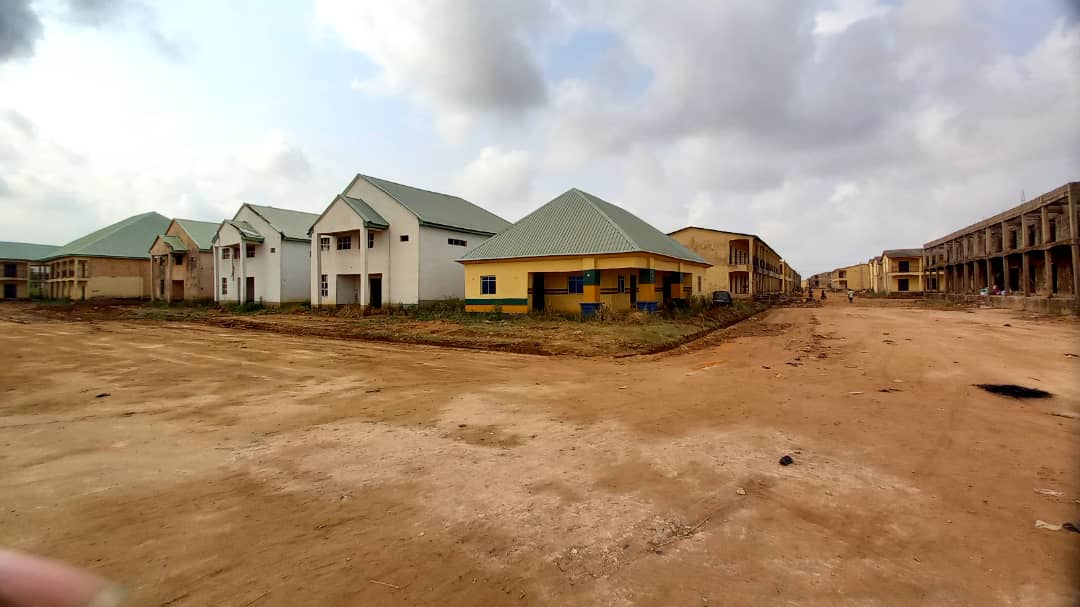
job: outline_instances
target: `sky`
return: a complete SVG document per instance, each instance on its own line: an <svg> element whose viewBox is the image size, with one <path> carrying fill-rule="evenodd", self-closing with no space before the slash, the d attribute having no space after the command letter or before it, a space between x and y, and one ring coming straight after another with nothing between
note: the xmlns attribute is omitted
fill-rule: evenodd
<svg viewBox="0 0 1080 607"><path fill-rule="evenodd" d="M885 249L915 247L1080 177L1080 0L855 0L655 2L651 0L298 0L292 1L0 0L0 240L62 244L125 216L153 210L168 216L220 222L246 201L319 213L358 172L465 197L513 222L573 186L620 205L666 232L690 225L759 234L804 276L866 260Z"/></svg>

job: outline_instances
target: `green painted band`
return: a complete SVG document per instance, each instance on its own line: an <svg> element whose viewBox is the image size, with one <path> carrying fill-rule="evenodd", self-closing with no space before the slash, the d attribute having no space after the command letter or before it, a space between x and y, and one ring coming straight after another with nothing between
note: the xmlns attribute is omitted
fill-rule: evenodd
<svg viewBox="0 0 1080 607"><path fill-rule="evenodd" d="M528 305L528 298L493 298L491 299L466 299L466 305Z"/></svg>
<svg viewBox="0 0 1080 607"><path fill-rule="evenodd" d="M591 270L585 270L583 273L583 285L600 285L600 271L593 269Z"/></svg>
<svg viewBox="0 0 1080 607"><path fill-rule="evenodd" d="M639 282L643 284L655 284L656 275L655 270L651 269L640 269L639 272Z"/></svg>

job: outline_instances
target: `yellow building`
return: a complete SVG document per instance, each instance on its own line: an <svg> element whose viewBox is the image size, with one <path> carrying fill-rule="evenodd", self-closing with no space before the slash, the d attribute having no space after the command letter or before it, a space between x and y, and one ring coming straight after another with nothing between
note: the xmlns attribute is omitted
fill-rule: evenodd
<svg viewBox="0 0 1080 607"><path fill-rule="evenodd" d="M151 296L151 270L148 250L158 234L165 230L169 223L167 218L154 211L127 218L62 246L43 261L47 268L44 285L45 296L51 298L87 299L96 297L109 298L143 298Z"/></svg>
<svg viewBox="0 0 1080 607"><path fill-rule="evenodd" d="M736 298L751 298L758 295L777 295L785 291L782 259L766 242L754 235L690 226L671 233L671 237L713 265L705 271L703 290L706 294L715 291L728 291Z"/></svg>
<svg viewBox="0 0 1080 607"><path fill-rule="evenodd" d="M924 291L922 266L923 262L923 249L896 249L883 251L881 256L882 292L887 294L912 292L919 293Z"/></svg>
<svg viewBox="0 0 1080 607"><path fill-rule="evenodd" d="M665 303L687 300L701 291L704 272L708 262L628 211L578 189L571 189L542 206L504 231L479 245L459 260L465 267L466 311L487 312L498 310L509 313L524 313L548 310L590 316L601 308L655 310Z"/></svg>
<svg viewBox="0 0 1080 607"><path fill-rule="evenodd" d="M830 287L834 290L846 291L849 290L858 291L869 290L871 287L870 272L870 266L866 263L862 263L836 269L831 273L830 282Z"/></svg>

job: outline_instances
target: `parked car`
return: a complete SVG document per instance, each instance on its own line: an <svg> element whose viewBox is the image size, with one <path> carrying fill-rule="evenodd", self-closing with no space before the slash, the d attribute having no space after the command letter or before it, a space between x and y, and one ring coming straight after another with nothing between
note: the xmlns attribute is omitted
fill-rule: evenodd
<svg viewBox="0 0 1080 607"><path fill-rule="evenodd" d="M732 304L732 298L730 292L726 291L714 291L712 294L712 306L727 306Z"/></svg>

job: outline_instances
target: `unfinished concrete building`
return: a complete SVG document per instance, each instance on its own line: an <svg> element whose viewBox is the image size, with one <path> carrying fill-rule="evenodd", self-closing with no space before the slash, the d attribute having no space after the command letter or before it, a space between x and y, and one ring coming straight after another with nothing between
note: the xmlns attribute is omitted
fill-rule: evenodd
<svg viewBox="0 0 1080 607"><path fill-rule="evenodd" d="M785 292L785 284L800 277L792 270L789 279L785 279L784 268L790 269L777 252L757 235L740 233L693 226L689 226L667 234L672 238L709 262L712 266L705 271L703 284L699 290L703 295L716 291L729 291L734 298L753 298L759 296L775 296Z"/></svg>
<svg viewBox="0 0 1080 607"><path fill-rule="evenodd" d="M924 248L924 271L942 275L937 291L950 299L984 296L994 305L1042 311L1076 311L1080 289L1078 238L1080 183L1071 182L1011 209L926 244Z"/></svg>

